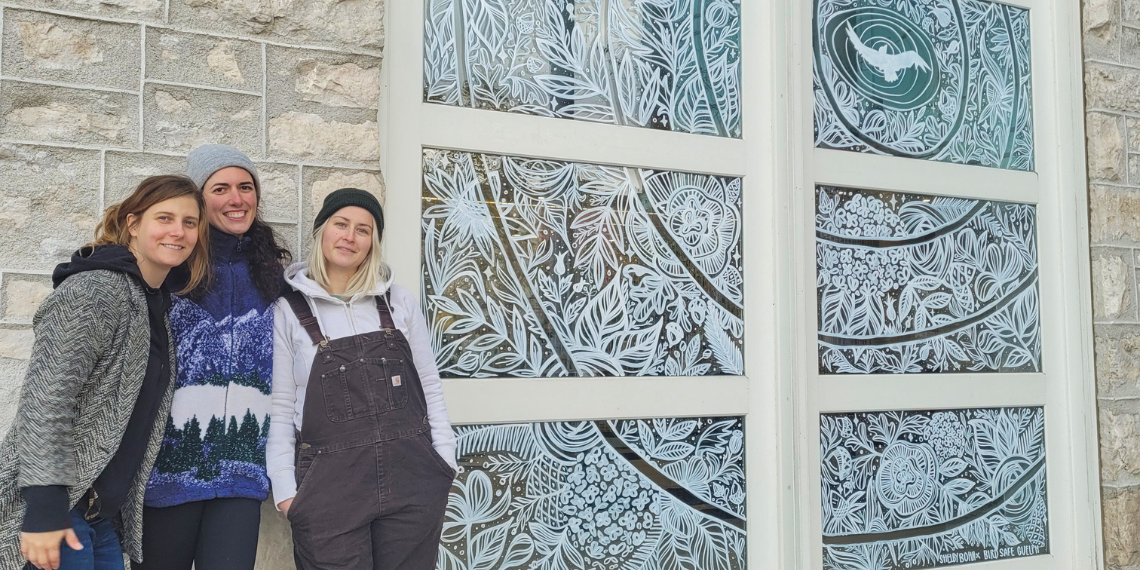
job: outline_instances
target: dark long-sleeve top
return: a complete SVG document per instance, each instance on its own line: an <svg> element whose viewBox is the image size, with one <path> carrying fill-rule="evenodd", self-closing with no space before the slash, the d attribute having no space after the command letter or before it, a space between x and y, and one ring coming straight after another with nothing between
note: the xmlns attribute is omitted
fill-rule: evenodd
<svg viewBox="0 0 1140 570"><path fill-rule="evenodd" d="M160 406L171 377L169 341L166 318L171 302L170 292L164 287L151 289L143 279L134 256L125 248L105 247L94 250L91 255L69 263L67 269L58 269L54 277L60 282L71 275L96 268L121 271L134 277L146 293L150 343L143 382L122 438L111 459L92 485L98 499L98 513L103 518L110 518L117 514L125 502L133 480L142 463ZM44 532L71 528L67 490L64 485L28 486L21 490L27 506L22 527L23 532Z"/></svg>
<svg viewBox="0 0 1140 570"><path fill-rule="evenodd" d="M122 440L141 389L149 357L150 333L146 293L135 277L120 271L97 269L68 276L40 306L33 321L35 338L16 417L0 448L0 568L17 568L23 565L18 538L26 506L20 488L66 485L69 505L75 506L107 466ZM169 412L174 383L169 385L163 398L140 466L115 521L125 550L132 560L141 561L142 512L146 478L161 446L161 421Z"/></svg>

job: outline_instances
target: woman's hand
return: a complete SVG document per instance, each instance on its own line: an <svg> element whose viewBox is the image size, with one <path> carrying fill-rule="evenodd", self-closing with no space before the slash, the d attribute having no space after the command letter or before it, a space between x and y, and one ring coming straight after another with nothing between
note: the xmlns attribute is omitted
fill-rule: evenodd
<svg viewBox="0 0 1140 570"><path fill-rule="evenodd" d="M293 502L293 498L285 500L278 504L278 508L288 519L288 512Z"/></svg>
<svg viewBox="0 0 1140 570"><path fill-rule="evenodd" d="M69 528L64 530L36 533L20 533L21 554L33 565L44 570L57 570L60 565L60 543L66 539L68 546L74 550L82 550L83 546L74 531Z"/></svg>

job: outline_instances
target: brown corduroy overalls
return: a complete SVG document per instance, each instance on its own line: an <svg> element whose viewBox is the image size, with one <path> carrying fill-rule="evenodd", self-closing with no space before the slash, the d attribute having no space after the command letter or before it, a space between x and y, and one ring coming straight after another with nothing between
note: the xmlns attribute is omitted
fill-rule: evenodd
<svg viewBox="0 0 1140 570"><path fill-rule="evenodd" d="M295 559L298 570L432 570L435 566L448 494L455 472L433 449L424 394L408 341L393 323L388 296L376 297L382 330L331 340L326 339L301 292L292 292L285 297L317 348L306 389L302 426L296 444L296 469L297 491L288 514L293 534Z"/></svg>

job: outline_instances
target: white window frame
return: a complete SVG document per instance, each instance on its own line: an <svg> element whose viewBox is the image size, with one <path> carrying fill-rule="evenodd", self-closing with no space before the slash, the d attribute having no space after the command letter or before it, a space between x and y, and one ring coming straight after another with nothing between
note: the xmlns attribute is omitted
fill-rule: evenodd
<svg viewBox="0 0 1140 570"><path fill-rule="evenodd" d="M419 293L421 277L422 148L436 148L743 177L745 376L673 377L446 379L443 388L454 424L697 416L744 416L746 429L748 564L750 568L821 569L818 413L836 411L1027 405L1046 405L1051 555L996 562L1008 568L1101 568L1094 387L1092 373L1091 316L1083 144L1063 145L1056 141L1083 141L1079 15L1077 4L1060 0L1030 0L1015 4L1031 8L1036 174L815 149L812 132L811 1L741 2L743 138L733 139L446 106L423 101L423 0L402 0L386 4L386 50L378 115L385 186L385 253L398 282ZM815 301L814 208L816 183L1038 203L1044 361L1044 374L829 377L817 374Z"/></svg>
<svg viewBox="0 0 1140 570"><path fill-rule="evenodd" d="M796 403L796 478L798 514L798 568L822 568L820 441L820 414L838 412L941 409L1018 406L1045 406L1050 554L985 562L985 567L1033 570L1102 568L1096 432L1095 379L1093 372L1082 89L1079 3L1056 0L1024 0L1005 3L1030 10L1035 173L814 148L812 121L812 2L799 2L790 8L789 44L797 56L788 68L791 133L795 148L786 155L792 174L792 215L783 235L790 243L793 282L785 286L800 294L792 321L795 362L792 389ZM823 375L818 372L815 242L816 184L1029 203L1037 206L1042 342L1042 373L864 375Z"/></svg>

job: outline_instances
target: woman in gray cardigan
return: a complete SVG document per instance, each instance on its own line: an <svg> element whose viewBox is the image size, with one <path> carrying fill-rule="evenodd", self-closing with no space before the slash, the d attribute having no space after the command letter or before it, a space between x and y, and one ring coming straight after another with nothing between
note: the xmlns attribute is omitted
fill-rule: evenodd
<svg viewBox="0 0 1140 570"><path fill-rule="evenodd" d="M35 338L15 421L0 447L0 569L36 568L71 570L122 570L124 549L134 559L140 558L142 500L146 482L159 447L171 400L174 357L167 316L171 299L166 277L176 266L186 269L181 289L190 290L207 275L208 260L202 198L193 182L182 176L158 176L145 179L125 201L108 209L96 231L96 241L83 248L53 273L54 291L38 308L33 323Z"/></svg>

